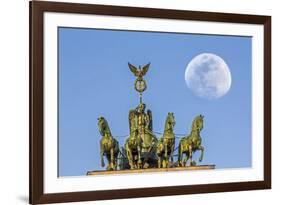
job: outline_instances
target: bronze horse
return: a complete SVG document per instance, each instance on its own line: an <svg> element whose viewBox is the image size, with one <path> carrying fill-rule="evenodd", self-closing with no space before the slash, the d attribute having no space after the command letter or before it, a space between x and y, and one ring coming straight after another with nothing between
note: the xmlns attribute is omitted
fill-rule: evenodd
<svg viewBox="0 0 281 205"><path fill-rule="evenodd" d="M119 144L117 140L112 136L108 123L104 117L99 117L98 120L98 125L99 131L102 137L102 138L100 141L100 148L101 166L104 167L105 165L103 156L105 155L108 161L107 171L108 170L117 170L117 162L119 151Z"/></svg>
<svg viewBox="0 0 281 205"><path fill-rule="evenodd" d="M190 159L190 166L196 165L196 162L192 160L192 154L198 150L202 151L201 152L201 155L199 159L200 163L202 161L204 153L204 148L201 144L202 140L200 134L200 133L203 128L203 120L204 116L200 115L194 118L192 125L190 135L187 136L182 138L179 143L178 154L178 166L186 166L187 161ZM183 154L185 154L185 158L183 162L182 163Z"/></svg>
<svg viewBox="0 0 281 205"><path fill-rule="evenodd" d="M169 166L169 160L171 157L171 163L173 163L173 155L175 144L175 138L174 131L175 121L173 113L171 113L169 112L166 119L164 132L163 135L159 140L157 145L157 149L158 163L158 168L164 167L162 168L168 168Z"/></svg>

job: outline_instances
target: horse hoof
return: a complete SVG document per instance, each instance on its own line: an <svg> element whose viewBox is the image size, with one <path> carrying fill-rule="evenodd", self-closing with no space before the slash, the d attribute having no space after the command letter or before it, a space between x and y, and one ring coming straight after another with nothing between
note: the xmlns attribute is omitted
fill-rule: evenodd
<svg viewBox="0 0 281 205"><path fill-rule="evenodd" d="M195 161L191 161L193 162L190 162L190 166L196 166L196 162Z"/></svg>

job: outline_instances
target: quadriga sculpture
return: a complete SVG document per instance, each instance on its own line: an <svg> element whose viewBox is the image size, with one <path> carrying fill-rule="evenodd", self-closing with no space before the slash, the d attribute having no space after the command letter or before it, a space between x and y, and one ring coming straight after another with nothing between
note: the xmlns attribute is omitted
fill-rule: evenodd
<svg viewBox="0 0 281 205"><path fill-rule="evenodd" d="M104 117L99 117L98 120L98 125L99 131L102 137L102 138L100 141L100 148L101 166L104 167L105 165L103 156L105 155L108 161L107 171L108 170L117 170L117 162L119 151L119 144L117 140L112 136L108 123Z"/></svg>
<svg viewBox="0 0 281 205"><path fill-rule="evenodd" d="M196 162L192 160L192 156L195 151L200 150L201 150L201 155L199 159L200 163L202 161L204 152L204 148L201 144L202 140L200 134L200 133L203 128L203 120L204 116L200 115L194 118L192 125L190 135L187 136L182 138L179 143L178 154L178 166L186 166L187 161L190 159L190 166L196 165ZM185 154L185 157L183 162L182 163L183 154Z"/></svg>
<svg viewBox="0 0 281 205"><path fill-rule="evenodd" d="M169 166L169 160L171 157L171 163L173 163L173 155L175 143L175 137L174 133L175 119L173 113L171 113L169 112L166 119L164 131L163 135L159 140L157 146L158 166L158 168L164 167L162 168L168 168Z"/></svg>

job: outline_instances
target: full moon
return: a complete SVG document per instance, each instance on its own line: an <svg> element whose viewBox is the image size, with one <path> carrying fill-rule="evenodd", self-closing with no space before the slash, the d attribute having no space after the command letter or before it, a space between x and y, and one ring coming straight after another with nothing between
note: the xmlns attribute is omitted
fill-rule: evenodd
<svg viewBox="0 0 281 205"><path fill-rule="evenodd" d="M222 58L214 54L210 53L203 53L194 57L189 63L186 68L185 73L185 81L189 89L197 96L202 98L211 100L213 99L217 99L225 95L229 90L231 86L231 74L228 66Z"/></svg>

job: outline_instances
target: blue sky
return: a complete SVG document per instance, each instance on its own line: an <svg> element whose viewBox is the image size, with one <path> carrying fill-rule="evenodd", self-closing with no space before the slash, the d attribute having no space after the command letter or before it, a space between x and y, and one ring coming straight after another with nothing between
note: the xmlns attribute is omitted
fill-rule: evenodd
<svg viewBox="0 0 281 205"><path fill-rule="evenodd" d="M199 114L204 114L204 128L201 133L203 146L205 146L205 157L200 164L215 164L217 168L230 168L251 167L251 69L252 65L251 38L247 37L187 34L101 30L72 28L59 28L59 150L59 176L70 176L85 175L86 171L105 169L100 166L99 145L100 136L98 131L97 120L98 116L105 116L110 126L112 134L117 138L122 147L126 138L116 136L123 136L129 134L128 111L138 105L139 100L138 95L134 88L134 82L135 78L127 66L128 61L134 65L144 65L151 61L151 66L145 78L149 87L143 95L143 100L153 112L153 123L154 131L163 132L165 119L168 112L173 112L176 120L175 133L189 134L193 118ZM209 100L198 98L188 89L184 78L186 66L195 56L202 53L212 53L221 57L227 64L231 72L232 84L228 93L219 99Z"/></svg>

